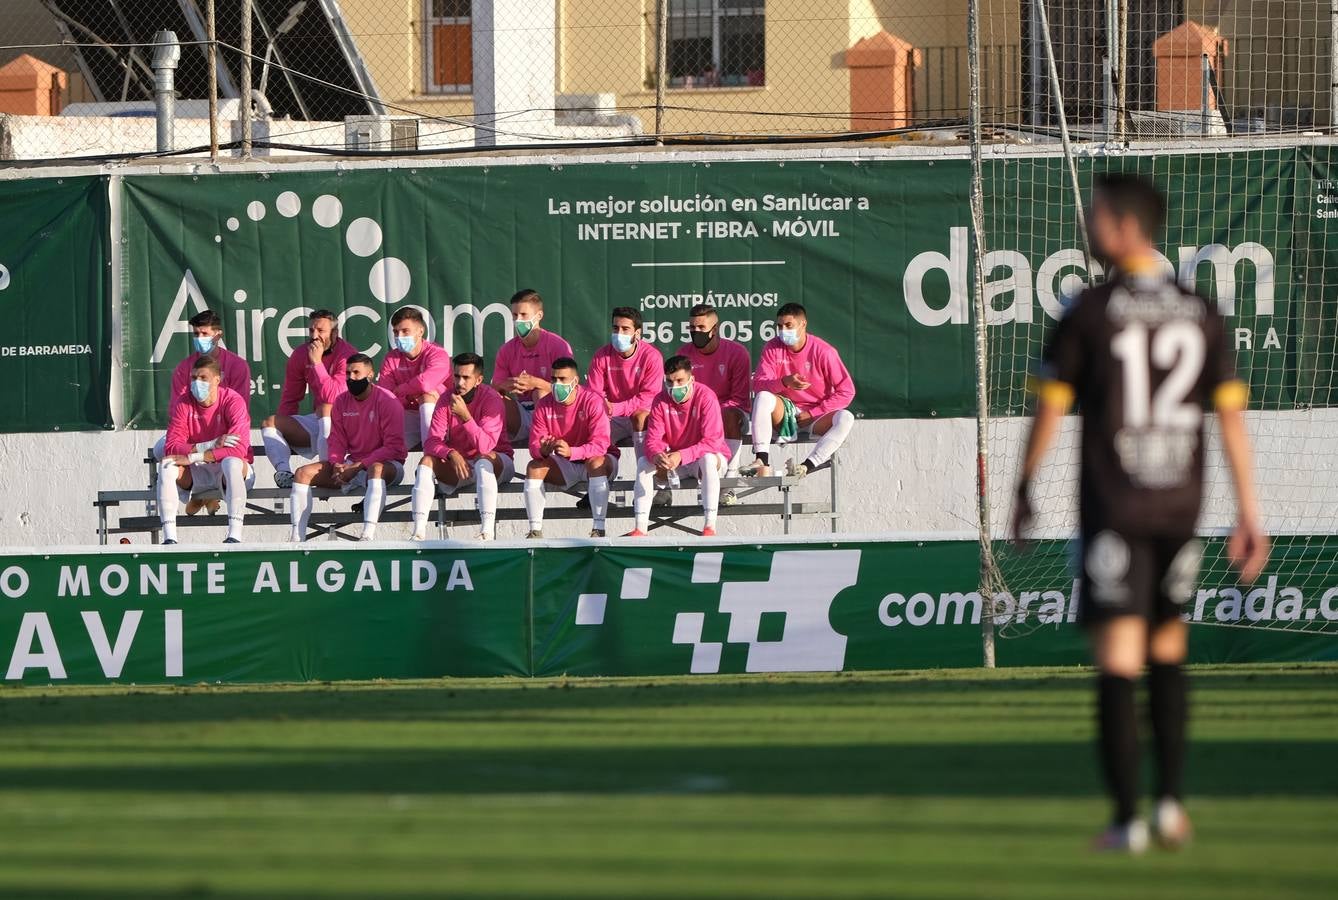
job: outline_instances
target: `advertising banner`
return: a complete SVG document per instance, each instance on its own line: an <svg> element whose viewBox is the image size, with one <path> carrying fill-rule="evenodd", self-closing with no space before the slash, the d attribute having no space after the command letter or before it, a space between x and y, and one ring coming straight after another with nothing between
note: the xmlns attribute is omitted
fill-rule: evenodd
<svg viewBox="0 0 1338 900"><path fill-rule="evenodd" d="M0 384L0 432L102 429L110 426L111 312L109 308L109 224L106 179L97 176L14 180L0 180L0 321Z"/></svg>
<svg viewBox="0 0 1338 900"><path fill-rule="evenodd" d="M1085 640L1074 622L1078 601L1070 578L1026 585L985 600L975 591L977 548L973 542L725 543L629 546L573 541L525 548L474 548L442 543L413 547L72 553L0 556L0 663L7 657L6 681L28 683L148 683L255 682L492 675L640 675L863 670L974 666L980 663L981 616L994 615L1000 665L1076 664L1086 660ZM1202 662L1338 660L1338 583L1329 572L1335 539L1315 538L1284 580L1267 575L1251 589L1237 586L1219 562L1210 563L1185 613L1193 623L1193 659ZM1064 545L1052 542L1036 552L1061 555Z"/></svg>

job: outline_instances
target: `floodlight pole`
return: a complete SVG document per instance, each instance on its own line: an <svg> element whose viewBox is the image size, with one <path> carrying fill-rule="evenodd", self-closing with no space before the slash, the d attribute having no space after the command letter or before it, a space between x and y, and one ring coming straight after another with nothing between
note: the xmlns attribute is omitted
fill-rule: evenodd
<svg viewBox="0 0 1338 900"><path fill-rule="evenodd" d="M655 134L657 144L662 144L663 122L667 68L668 0L656 0L655 12L656 16L655 79Z"/></svg>
<svg viewBox="0 0 1338 900"><path fill-rule="evenodd" d="M218 130L217 126L218 98L217 50L215 16L215 0L206 0L206 22L208 81L208 105L209 127L210 157L212 162L216 163L218 158Z"/></svg>
<svg viewBox="0 0 1338 900"><path fill-rule="evenodd" d="M241 155L243 159L250 159L252 150L252 117L250 109L252 98L252 0L241 0L241 73L239 95L239 114L241 121Z"/></svg>

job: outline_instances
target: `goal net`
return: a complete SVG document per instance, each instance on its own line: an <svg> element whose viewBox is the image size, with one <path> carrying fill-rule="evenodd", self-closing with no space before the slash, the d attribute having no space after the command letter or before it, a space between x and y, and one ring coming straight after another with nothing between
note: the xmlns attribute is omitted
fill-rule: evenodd
<svg viewBox="0 0 1338 900"><path fill-rule="evenodd" d="M1186 611L1195 623L1338 633L1338 411L1335 407L1335 334L1338 330L1338 173L1331 132L1329 5L1299 2L1230 4L979 0L980 44L1017 41L1022 47L1014 104L999 104L999 85L981 84L984 147L980 167L983 266L983 374L986 380L984 456L989 529L983 592L994 599L995 632L1006 639L1072 619L1074 586L1069 554L1077 518L1078 420L1070 416L1033 489L1037 539L1025 552L1007 544L1008 521L1031 408L1027 380L1066 298L1105 274L1087 256L1079 217L1094 174L1115 169L1151 176L1168 197L1168 223L1160 244L1167 271L1215 301L1227 321L1239 375L1250 386L1249 424L1265 528L1274 543L1270 565L1254 585L1239 584L1226 560L1225 537L1235 521L1232 483L1210 416L1207 481L1201 527L1206 551L1200 584Z"/></svg>

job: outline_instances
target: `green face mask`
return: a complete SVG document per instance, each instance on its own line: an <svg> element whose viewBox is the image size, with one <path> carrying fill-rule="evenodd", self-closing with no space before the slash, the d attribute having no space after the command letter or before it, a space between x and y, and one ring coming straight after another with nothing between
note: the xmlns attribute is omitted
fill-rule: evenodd
<svg viewBox="0 0 1338 900"><path fill-rule="evenodd" d="M529 320L516 320L514 323L515 332L519 337L524 338L534 329L536 322Z"/></svg>
<svg viewBox="0 0 1338 900"><path fill-rule="evenodd" d="M680 385L669 385L669 393L674 402L679 403L685 402L688 398L691 387L691 382Z"/></svg>
<svg viewBox="0 0 1338 900"><path fill-rule="evenodd" d="M557 402L566 404L576 390L577 385L573 384L566 384L559 382L554 382L553 387L553 393Z"/></svg>

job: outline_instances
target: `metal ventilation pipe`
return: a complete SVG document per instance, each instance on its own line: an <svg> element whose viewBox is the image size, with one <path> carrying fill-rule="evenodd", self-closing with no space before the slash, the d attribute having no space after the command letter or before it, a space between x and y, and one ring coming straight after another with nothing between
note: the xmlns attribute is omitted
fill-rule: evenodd
<svg viewBox="0 0 1338 900"><path fill-rule="evenodd" d="M174 150L175 91L175 72L180 59L181 51L175 31L161 30L155 34L151 65L154 75L154 94L156 111L157 149L160 153Z"/></svg>

